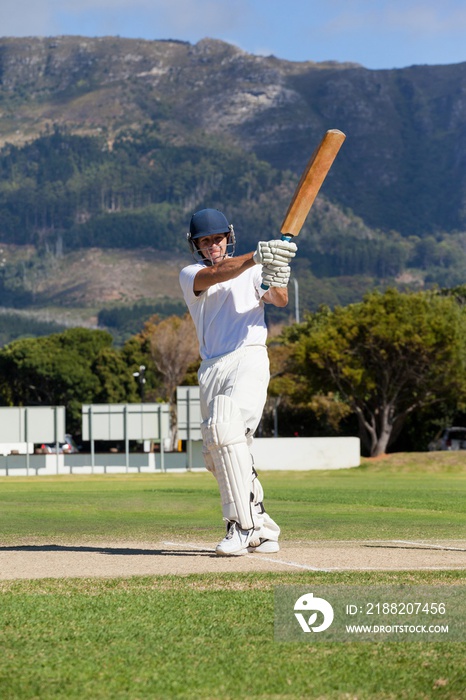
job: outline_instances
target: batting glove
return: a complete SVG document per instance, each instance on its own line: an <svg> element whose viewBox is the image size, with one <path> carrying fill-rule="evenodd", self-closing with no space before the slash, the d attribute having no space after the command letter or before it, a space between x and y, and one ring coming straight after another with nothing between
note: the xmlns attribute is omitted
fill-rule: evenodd
<svg viewBox="0 0 466 700"><path fill-rule="evenodd" d="M254 263L259 264L280 267L286 266L296 254L297 248L296 244L290 241L284 240L271 240L273 241L259 242L253 257Z"/></svg>
<svg viewBox="0 0 466 700"><path fill-rule="evenodd" d="M256 264L260 264L265 265L273 261L273 255L271 251L269 242L259 241L257 245L257 249L253 255L253 259Z"/></svg>
<svg viewBox="0 0 466 700"><path fill-rule="evenodd" d="M283 288L287 287L289 282L291 269L289 266L283 266L279 267L273 266L263 266L262 271L262 282L264 286L271 287L279 287Z"/></svg>
<svg viewBox="0 0 466 700"><path fill-rule="evenodd" d="M274 240L269 243L273 254L273 264L277 266L287 266L292 259L296 256L297 247L294 242L286 240Z"/></svg>

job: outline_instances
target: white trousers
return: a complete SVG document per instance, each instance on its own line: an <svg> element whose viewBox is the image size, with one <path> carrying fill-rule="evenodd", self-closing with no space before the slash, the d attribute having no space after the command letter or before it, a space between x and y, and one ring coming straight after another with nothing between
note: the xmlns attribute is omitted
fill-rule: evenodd
<svg viewBox="0 0 466 700"><path fill-rule="evenodd" d="M268 353L265 346L251 345L211 360L204 360L201 364L198 374L200 390L200 405L202 418L205 422L209 417L211 402L219 395L226 395L239 407L244 423L244 429L249 448L252 446L253 435L259 424L267 396L267 390L270 377ZM263 489L256 475L253 481L253 515L258 537L277 541L280 529L262 507ZM204 453L207 469L216 476L212 462L209 458L208 449L204 445ZM253 468L252 455L249 455L251 472Z"/></svg>
<svg viewBox="0 0 466 700"><path fill-rule="evenodd" d="M205 421L209 414L209 407L211 402L217 395L222 394L229 396L236 404L240 408L248 433L251 437L257 428L261 418L267 395L267 390L270 377L267 349L263 346L257 345L251 345L211 360L202 361L198 374L200 390L200 404L202 417Z"/></svg>

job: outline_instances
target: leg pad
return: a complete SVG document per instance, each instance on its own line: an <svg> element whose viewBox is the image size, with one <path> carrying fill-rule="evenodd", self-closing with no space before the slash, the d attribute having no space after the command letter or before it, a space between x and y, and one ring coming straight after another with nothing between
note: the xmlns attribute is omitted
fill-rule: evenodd
<svg viewBox="0 0 466 700"><path fill-rule="evenodd" d="M202 423L201 428L205 447L207 448L215 466L215 473L219 486L221 496L223 516L227 520L236 521L244 529L254 528L251 506L252 481L253 477L252 462L247 442L245 424L238 406L227 395L219 395L210 403L208 419Z"/></svg>

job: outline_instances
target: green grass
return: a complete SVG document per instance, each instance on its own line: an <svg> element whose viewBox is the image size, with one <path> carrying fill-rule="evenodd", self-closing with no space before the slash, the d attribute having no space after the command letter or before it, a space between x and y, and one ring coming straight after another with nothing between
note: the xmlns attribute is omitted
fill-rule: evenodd
<svg viewBox="0 0 466 700"><path fill-rule="evenodd" d="M273 631L275 585L344 583L353 584L401 583L442 585L465 584L465 571L391 572L206 574L186 576L149 576L112 579L79 579L0 581L0 699L11 700L60 698L125 700L175 698L207 700L298 698L382 700L430 698L458 700L464 696L466 642L361 643L357 642L324 644L275 642ZM360 468L334 472L261 473L269 510L282 526L285 540L362 539L466 539L466 456L395 456L382 460L366 460ZM0 528L2 544L115 539L182 537L215 540L223 530L216 484L208 473L179 474L8 478L0 478Z"/></svg>
<svg viewBox="0 0 466 700"><path fill-rule="evenodd" d="M371 583L397 581L452 584L461 580L459 572L438 574L264 574L173 577L142 577L119 579L9 582L2 585L0 694L2 698L124 699L129 698L330 698L461 698L464 690L464 658L466 643L278 643L273 641L273 587L280 584Z"/></svg>
<svg viewBox="0 0 466 700"><path fill-rule="evenodd" d="M449 452L448 459L424 454L428 469L420 470L419 458L408 457L401 463L397 456L380 461L367 461L359 468L350 470L295 472L263 472L260 476L265 489L267 510L282 526L284 540L431 538L458 539L466 536L466 462ZM0 530L3 543L31 538L77 540L84 537L124 539L132 538L195 537L215 540L223 530L217 486L211 475L206 473L163 474L16 478L12 477L0 478Z"/></svg>

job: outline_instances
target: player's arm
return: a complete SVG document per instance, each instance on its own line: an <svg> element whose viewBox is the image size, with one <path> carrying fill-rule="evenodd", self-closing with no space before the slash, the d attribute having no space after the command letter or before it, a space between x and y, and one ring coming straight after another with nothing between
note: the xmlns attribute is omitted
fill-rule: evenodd
<svg viewBox="0 0 466 700"><path fill-rule="evenodd" d="M288 291L287 287L282 288L280 287L269 287L269 288L262 298L265 302L273 305L277 307L283 307L287 306L288 302Z"/></svg>
<svg viewBox="0 0 466 700"><path fill-rule="evenodd" d="M276 266L280 267L287 264L295 254L296 250L296 245L287 241L278 241L274 240L269 242L259 241L256 251L236 257L228 257L213 265L202 268L196 275L194 281L193 290L195 294L199 294L215 284L224 282L237 277L256 264L267 265L272 267Z"/></svg>
<svg viewBox="0 0 466 700"><path fill-rule="evenodd" d="M194 280L193 289L195 294L199 294L215 284L221 283L237 277L247 270L254 266L253 254L252 252L237 257L227 258L211 266L203 267L196 275Z"/></svg>

